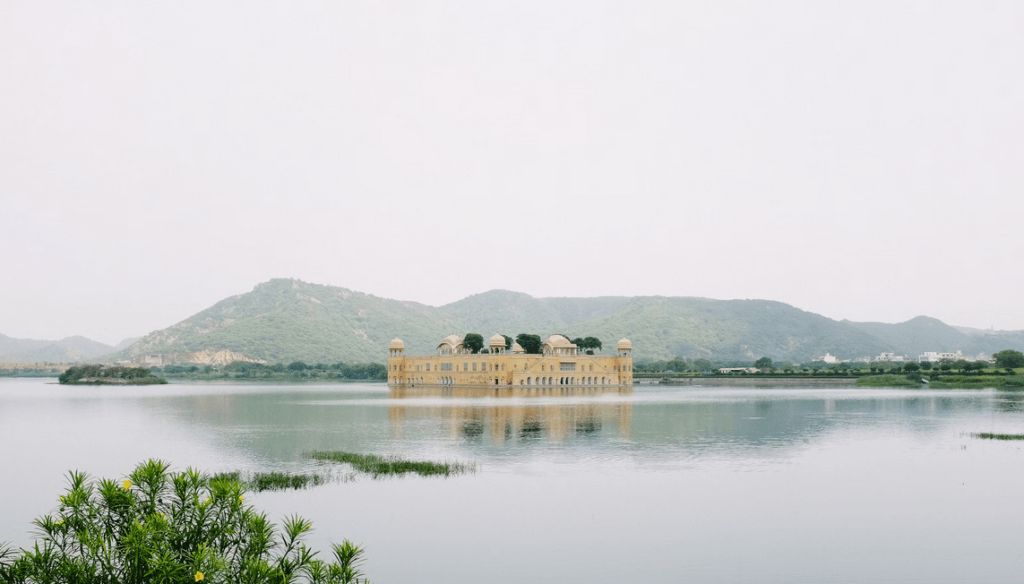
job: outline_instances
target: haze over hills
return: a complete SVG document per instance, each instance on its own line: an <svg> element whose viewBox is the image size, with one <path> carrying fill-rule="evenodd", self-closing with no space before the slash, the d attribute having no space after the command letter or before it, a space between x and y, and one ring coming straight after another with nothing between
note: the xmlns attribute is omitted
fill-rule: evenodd
<svg viewBox="0 0 1024 584"><path fill-rule="evenodd" d="M145 336L122 353L135 360L157 355L165 362L204 362L216 354L225 359L245 359L272 362L382 362L386 357L388 343L394 336L404 339L409 354L431 354L441 338L449 334L475 332L488 337L496 332L512 336L521 333L598 337L609 351L620 337L631 338L637 360L707 357L722 360L752 360L762 356L803 363L826 352L846 359L891 352L915 356L924 351L962 351L966 356L1024 347L1024 332L964 332L932 318L920 317L898 324L840 322L778 302L762 300L718 300L688 297L534 298L526 294L502 290L482 293L439 307L382 298L342 288L276 278L256 286L251 292L230 297L175 325Z"/></svg>
<svg viewBox="0 0 1024 584"><path fill-rule="evenodd" d="M127 347L124 341L117 347L108 345L79 336L74 336L55 341L11 338L0 334L0 362L27 362L36 363L47 362L64 363L77 362L96 359L114 353Z"/></svg>

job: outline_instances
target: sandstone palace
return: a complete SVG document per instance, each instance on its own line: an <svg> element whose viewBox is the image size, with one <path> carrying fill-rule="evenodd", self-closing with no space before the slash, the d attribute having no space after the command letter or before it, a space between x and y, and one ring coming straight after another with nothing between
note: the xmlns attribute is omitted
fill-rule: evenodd
<svg viewBox="0 0 1024 584"><path fill-rule="evenodd" d="M515 387L520 386L632 386L632 346L629 340L623 339L618 342L615 356L600 356L580 354L576 345L561 335L552 335L542 343L542 354L527 354L517 342L507 348L505 337L497 333L489 340L489 353L472 354L463 344L463 337L452 335L445 338L438 346L436 355L406 356L403 340L397 338L390 342L388 365L388 384L393 387L405 387L426 385Z"/></svg>

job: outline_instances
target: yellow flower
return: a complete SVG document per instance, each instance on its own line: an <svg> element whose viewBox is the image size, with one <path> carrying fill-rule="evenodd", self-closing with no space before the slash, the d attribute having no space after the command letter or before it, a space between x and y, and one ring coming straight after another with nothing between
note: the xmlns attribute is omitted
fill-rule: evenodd
<svg viewBox="0 0 1024 584"><path fill-rule="evenodd" d="M239 502L244 502L244 498L243 496L239 496Z"/></svg>
<svg viewBox="0 0 1024 584"><path fill-rule="evenodd" d="M129 490L133 483L129 480L124 480L122 486L124 490Z"/></svg>
<svg viewBox="0 0 1024 584"><path fill-rule="evenodd" d="M63 520L64 519L60 518L56 520L56 525L61 525L63 524Z"/></svg>
<svg viewBox="0 0 1024 584"><path fill-rule="evenodd" d="M195 581L198 582L203 580L204 576L202 572L198 571L197 571L195 575Z"/></svg>

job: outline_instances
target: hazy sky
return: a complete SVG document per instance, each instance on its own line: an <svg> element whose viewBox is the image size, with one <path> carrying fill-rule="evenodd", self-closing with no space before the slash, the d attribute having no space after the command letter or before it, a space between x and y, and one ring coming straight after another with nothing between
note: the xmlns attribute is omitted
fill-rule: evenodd
<svg viewBox="0 0 1024 584"><path fill-rule="evenodd" d="M498 287L541 296L656 295L776 299L832 318L899 322L923 313L956 325L1024 330L1021 212L1024 202L1024 2L916 1L504 1L103 2L10 0L0 7L0 334L53 339L78 333L109 343L164 327L272 277L291 277L435 306Z"/></svg>

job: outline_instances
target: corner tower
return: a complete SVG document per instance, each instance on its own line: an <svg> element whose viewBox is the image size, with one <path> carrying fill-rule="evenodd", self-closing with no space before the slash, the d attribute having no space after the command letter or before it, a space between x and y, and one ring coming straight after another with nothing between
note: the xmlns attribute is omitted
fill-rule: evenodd
<svg viewBox="0 0 1024 584"><path fill-rule="evenodd" d="M632 346L631 341L625 338L622 339L617 342L617 351L619 357L631 357Z"/></svg>
<svg viewBox="0 0 1024 584"><path fill-rule="evenodd" d="M393 358L398 357L404 357L404 342L399 338L395 338L390 342L389 349L389 357Z"/></svg>

